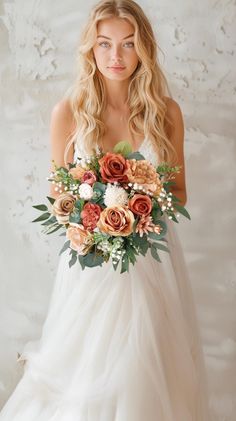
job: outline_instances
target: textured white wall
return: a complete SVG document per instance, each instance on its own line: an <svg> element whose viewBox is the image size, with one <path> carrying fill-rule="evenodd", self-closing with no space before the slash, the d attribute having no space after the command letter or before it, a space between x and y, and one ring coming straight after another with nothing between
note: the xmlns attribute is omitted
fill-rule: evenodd
<svg viewBox="0 0 236 421"><path fill-rule="evenodd" d="M160 45L165 55L160 56L174 97L181 106L185 121L185 148L188 197L187 207L192 216L192 222L183 219L178 227L183 246L196 300L210 383L212 413L216 421L232 421L236 418L235 375L235 361L236 351L235 322L236 269L235 252L235 165L236 154L235 147L235 107L236 85L233 76L236 68L235 51L236 6L234 1L207 0L174 2L169 0L139 2L151 19ZM75 49L81 26L93 1L84 2L73 0L50 2L43 0L3 0L0 6L0 18L1 132L1 254L2 262L0 290L1 294L0 303L1 307L0 390L2 405L22 375L22 370L16 362L17 354L26 342L39 337L46 313L57 265L61 238L42 235L40 226L29 222L39 214L30 206L43 201L49 187L47 180L49 160L48 128L51 108L69 86L75 74L74 59Z"/></svg>

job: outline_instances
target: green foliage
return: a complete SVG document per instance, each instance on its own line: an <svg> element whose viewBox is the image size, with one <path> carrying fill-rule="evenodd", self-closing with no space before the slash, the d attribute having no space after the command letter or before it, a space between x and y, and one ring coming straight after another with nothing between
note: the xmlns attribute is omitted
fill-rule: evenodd
<svg viewBox="0 0 236 421"><path fill-rule="evenodd" d="M63 227L63 225L59 224L55 224L51 226L48 228L49 229L42 231L48 235L49 234L51 234Z"/></svg>
<svg viewBox="0 0 236 421"><path fill-rule="evenodd" d="M155 201L153 201L153 204L151 214L153 221L154 224L156 225L158 223L159 219L163 212L162 212L160 207L158 203Z"/></svg>
<svg viewBox="0 0 236 421"><path fill-rule="evenodd" d="M49 225L54 224L57 220L55 216L51 216L50 218L41 224L41 225L45 225L45 226Z"/></svg>
<svg viewBox="0 0 236 421"><path fill-rule="evenodd" d="M49 218L51 215L49 212L45 212L47 213L44 213L40 216L34 220L30 222L38 222L43 221Z"/></svg>
<svg viewBox="0 0 236 421"><path fill-rule="evenodd" d="M164 221L160 220L156 220L155 223L156 225L160 225L162 229L162 231L158 234L154 232L149 232L148 234L149 238L153 239L154 240L159 240L161 239L166 235L167 231L167 225Z"/></svg>
<svg viewBox="0 0 236 421"><path fill-rule="evenodd" d="M46 196L50 203L53 204L55 201L55 199L51 197L47 196Z"/></svg>
<svg viewBox="0 0 236 421"><path fill-rule="evenodd" d="M71 249L70 253L71 257L69 261L69 266L70 268L76 263L77 259L77 253L76 251Z"/></svg>
<svg viewBox="0 0 236 421"><path fill-rule="evenodd" d="M48 209L48 208L45 204L41 204L39 205L33 205L32 207L38 210L43 211L47 211Z"/></svg>
<svg viewBox="0 0 236 421"><path fill-rule="evenodd" d="M67 250L70 246L70 240L69 240L65 242L59 253L60 256L65 250Z"/></svg>
<svg viewBox="0 0 236 421"><path fill-rule="evenodd" d="M174 206L176 210L190 220L191 220L191 218L188 212L185 207L181 206L177 204L174 205Z"/></svg>
<svg viewBox="0 0 236 421"><path fill-rule="evenodd" d="M138 151L134 151L136 152L133 152L127 155L129 156L125 157L128 159L136 159L137 161L141 160L145 160L145 157Z"/></svg>
<svg viewBox="0 0 236 421"><path fill-rule="evenodd" d="M79 262L81 263L82 269L86 266L89 267L101 266L104 261L104 258L100 255L97 254L93 252L89 252L89 253L83 256L79 256Z"/></svg>
<svg viewBox="0 0 236 421"><path fill-rule="evenodd" d="M117 154L121 154L126 157L131 153L132 153L132 148L129 142L125 141L121 141L117 143L113 149L113 152Z"/></svg>
<svg viewBox="0 0 236 421"><path fill-rule="evenodd" d="M75 209L69 216L69 222L76 223L80 223L81 221L80 211L78 211L75 207Z"/></svg>
<svg viewBox="0 0 236 421"><path fill-rule="evenodd" d="M120 272L121 274L127 271L129 271L129 258L127 253L125 254L124 254L121 260L121 272Z"/></svg>
<svg viewBox="0 0 236 421"><path fill-rule="evenodd" d="M159 262L161 262L161 260L157 252L157 250L155 244L156 243L150 243L151 254L153 258Z"/></svg>

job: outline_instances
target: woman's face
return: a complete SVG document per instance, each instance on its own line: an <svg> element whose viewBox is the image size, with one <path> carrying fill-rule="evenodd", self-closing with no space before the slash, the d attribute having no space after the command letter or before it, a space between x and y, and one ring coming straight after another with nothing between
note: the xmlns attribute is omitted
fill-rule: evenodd
<svg viewBox="0 0 236 421"><path fill-rule="evenodd" d="M109 79L121 81L130 77L135 70L139 60L134 45L134 28L127 20L115 17L113 18L105 19L99 22L97 28L97 39L93 49L95 59L97 67L103 76ZM121 68L112 68L115 66L119 66Z"/></svg>

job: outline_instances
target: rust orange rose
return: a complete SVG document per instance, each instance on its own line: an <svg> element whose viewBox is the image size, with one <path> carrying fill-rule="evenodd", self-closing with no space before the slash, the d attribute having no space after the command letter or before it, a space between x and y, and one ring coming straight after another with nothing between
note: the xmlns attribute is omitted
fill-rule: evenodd
<svg viewBox="0 0 236 421"><path fill-rule="evenodd" d="M87 230L85 229L83 225L74 223L70 223L70 224L66 232L67 237L70 241L70 246L73 250L77 251L79 255L84 255L86 254L86 250L84 246L89 234Z"/></svg>
<svg viewBox="0 0 236 421"><path fill-rule="evenodd" d="M97 224L98 227L101 231L114 236L127 236L131 234L133 229L134 217L133 213L127 207L119 206L114 206L112 207L108 207L103 210L100 215L100 218Z"/></svg>
<svg viewBox="0 0 236 421"><path fill-rule="evenodd" d="M92 230L97 226L97 223L99 219L102 209L99 205L92 203L86 203L83 208L81 215L83 226L87 229L91 231Z"/></svg>
<svg viewBox="0 0 236 421"><path fill-rule="evenodd" d="M71 174L74 179L76 179L80 180L83 176L86 171L84 168L79 165L75 166L77 167L72 168L69 170L69 174Z"/></svg>
<svg viewBox="0 0 236 421"><path fill-rule="evenodd" d="M100 171L103 181L108 182L126 182L128 181L127 174L128 168L129 168L127 160L120 154L116 154L108 152L98 161L100 165Z"/></svg>
<svg viewBox="0 0 236 421"><path fill-rule="evenodd" d="M152 202L149 196L140 194L134 194L134 196L129 200L128 205L129 209L134 213L141 216L145 216L150 214L152 209Z"/></svg>
<svg viewBox="0 0 236 421"><path fill-rule="evenodd" d="M65 193L61 193L56 199L53 204L51 208L51 211L54 216L56 216L57 220L60 224L65 224L69 223L69 215L73 212L76 199L74 196L67 192Z"/></svg>

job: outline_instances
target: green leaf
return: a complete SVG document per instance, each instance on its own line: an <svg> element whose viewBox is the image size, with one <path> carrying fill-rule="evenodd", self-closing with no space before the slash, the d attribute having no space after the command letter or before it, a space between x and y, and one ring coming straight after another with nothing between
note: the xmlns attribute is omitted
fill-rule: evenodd
<svg viewBox="0 0 236 421"><path fill-rule="evenodd" d="M125 273L123 272L129 271L129 259L127 254L124 254L121 259L121 269L120 273Z"/></svg>
<svg viewBox="0 0 236 421"><path fill-rule="evenodd" d="M44 213L39 217L32 221L30 222L38 222L43 221L49 218L51 215L49 212L45 212L47 213Z"/></svg>
<svg viewBox="0 0 236 421"><path fill-rule="evenodd" d="M113 152L117 154L123 154L121 155L126 156L132 152L132 147L129 142L125 141L121 141L117 143L113 149Z"/></svg>
<svg viewBox="0 0 236 421"><path fill-rule="evenodd" d="M83 271L86 266L84 263L84 258L83 260L84 256L80 255L78 255L78 259L80 264L82 268Z"/></svg>
<svg viewBox="0 0 236 421"><path fill-rule="evenodd" d="M172 198L173 202L181 202L181 200L176 196L172 194Z"/></svg>
<svg viewBox="0 0 236 421"><path fill-rule="evenodd" d="M104 261L104 259L101 255L97 255L93 252L91 252L83 256L80 256L79 260L81 261L79 262L83 261L84 266L92 267L99 266L97 265L101 266Z"/></svg>
<svg viewBox="0 0 236 421"><path fill-rule="evenodd" d="M65 242L59 253L60 256L65 250L67 250L70 246L70 240L69 240Z"/></svg>
<svg viewBox="0 0 236 421"><path fill-rule="evenodd" d="M56 222L57 220L55 216L53 216L41 224L42 225L46 226L52 224Z"/></svg>
<svg viewBox="0 0 236 421"><path fill-rule="evenodd" d="M153 205L152 209L151 214L153 221L154 224L158 224L156 223L158 222L160 217L162 214L162 212L160 208L156 202L154 202Z"/></svg>
<svg viewBox="0 0 236 421"><path fill-rule="evenodd" d="M156 248L167 252L170 253L170 250L164 245L156 242L151 244Z"/></svg>
<svg viewBox="0 0 236 421"><path fill-rule="evenodd" d="M46 234L48 234L46 235L51 234L55 232L63 226L60 224L58 225L53 229L47 231Z"/></svg>
<svg viewBox="0 0 236 421"><path fill-rule="evenodd" d="M149 232L148 234L149 238L151 238L155 240L159 240L163 238L166 235L167 231L167 226L166 222L165 222L161 220L156 220L155 223L155 225L160 225L162 229L162 231L158 234L154 232Z"/></svg>
<svg viewBox="0 0 236 421"><path fill-rule="evenodd" d="M50 203L53 204L55 201L55 199L51 197L47 196L46 196Z"/></svg>
<svg viewBox="0 0 236 421"><path fill-rule="evenodd" d="M127 155L126 158L129 159L136 159L137 161L140 160L145 160L145 157L138 151L134 151L136 152L133 152Z"/></svg>
<svg viewBox="0 0 236 421"><path fill-rule="evenodd" d="M72 254L71 258L69 262L69 266L70 268L76 263L77 259L77 254Z"/></svg>
<svg viewBox="0 0 236 421"><path fill-rule="evenodd" d="M191 220L191 218L188 212L185 207L184 207L180 205L175 204L174 206L176 210L190 220Z"/></svg>
<svg viewBox="0 0 236 421"><path fill-rule="evenodd" d="M132 264L134 264L136 261L136 256L134 256L138 254L135 249L131 246L130 245L127 249L126 253L128 254L129 259Z"/></svg>
<svg viewBox="0 0 236 421"><path fill-rule="evenodd" d="M41 204L39 205L33 205L32 207L38 210L43 211L47 211L48 209L48 208L45 204Z"/></svg>
<svg viewBox="0 0 236 421"><path fill-rule="evenodd" d="M79 199L78 201L77 199L74 205L76 209L77 209L80 213L82 209L84 205L84 203L85 201L83 199Z"/></svg>
<svg viewBox="0 0 236 421"><path fill-rule="evenodd" d="M173 217L171 218L174 222L179 223L179 221L176 217L174 213L171 215Z"/></svg>
<svg viewBox="0 0 236 421"><path fill-rule="evenodd" d="M106 188L106 184L104 184L100 182L95 182L93 185L93 190L95 191L99 191L103 193L105 192Z"/></svg>
<svg viewBox="0 0 236 421"><path fill-rule="evenodd" d="M151 251L151 254L154 259L161 263L161 260L154 245L152 243L150 247Z"/></svg>
<svg viewBox="0 0 236 421"><path fill-rule="evenodd" d="M76 210L77 211L75 211L69 215L69 222L75 223L79 223L81 221L80 212Z"/></svg>

